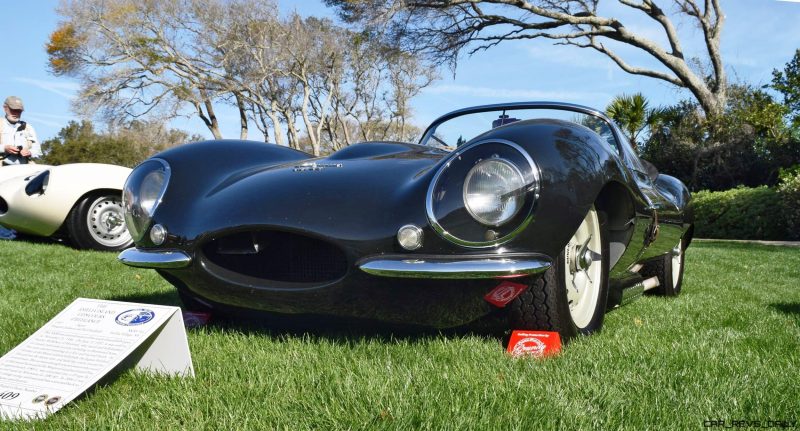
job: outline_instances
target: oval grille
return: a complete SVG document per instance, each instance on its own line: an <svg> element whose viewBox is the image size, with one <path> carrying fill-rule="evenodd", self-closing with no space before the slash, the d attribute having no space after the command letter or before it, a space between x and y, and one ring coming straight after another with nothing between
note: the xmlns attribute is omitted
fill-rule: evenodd
<svg viewBox="0 0 800 431"><path fill-rule="evenodd" d="M269 281L297 283L319 283L337 280L345 275L348 265L344 254L337 246L321 240L287 232L273 231L252 231L232 234L212 240L203 246L203 251L208 260L225 269L236 273Z"/></svg>

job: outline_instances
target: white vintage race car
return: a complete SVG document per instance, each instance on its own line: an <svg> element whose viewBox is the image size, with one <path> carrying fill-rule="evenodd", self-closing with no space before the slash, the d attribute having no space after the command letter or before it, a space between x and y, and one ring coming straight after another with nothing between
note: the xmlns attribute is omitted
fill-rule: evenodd
<svg viewBox="0 0 800 431"><path fill-rule="evenodd" d="M133 243L125 224L121 202L121 191L131 169L119 166L105 164L80 163L57 166L34 164L0 167L0 225L24 234L49 237L66 234L76 248L102 250L123 250Z"/></svg>

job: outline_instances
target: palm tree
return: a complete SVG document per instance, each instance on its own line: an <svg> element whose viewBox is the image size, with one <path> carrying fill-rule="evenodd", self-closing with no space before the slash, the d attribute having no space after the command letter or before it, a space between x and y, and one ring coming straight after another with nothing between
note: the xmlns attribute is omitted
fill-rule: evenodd
<svg viewBox="0 0 800 431"><path fill-rule="evenodd" d="M631 142L632 146L638 151L639 144L638 139L642 132L646 130L652 130L660 124L663 116L664 110L660 108L649 108L647 99L640 92L632 95L623 94L614 98L606 108L606 114L616 122L623 130Z"/></svg>

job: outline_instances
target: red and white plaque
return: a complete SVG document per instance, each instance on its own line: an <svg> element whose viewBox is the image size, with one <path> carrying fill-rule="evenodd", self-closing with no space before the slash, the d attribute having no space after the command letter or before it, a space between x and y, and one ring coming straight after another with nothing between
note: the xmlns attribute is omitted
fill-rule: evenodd
<svg viewBox="0 0 800 431"><path fill-rule="evenodd" d="M504 281L485 295L484 299L488 302L498 307L503 308L528 288L527 284L516 283L508 281Z"/></svg>
<svg viewBox="0 0 800 431"><path fill-rule="evenodd" d="M559 332L543 331L532 331L514 330L508 343L507 352L514 357L534 357L539 358L556 354L561 351L561 342Z"/></svg>

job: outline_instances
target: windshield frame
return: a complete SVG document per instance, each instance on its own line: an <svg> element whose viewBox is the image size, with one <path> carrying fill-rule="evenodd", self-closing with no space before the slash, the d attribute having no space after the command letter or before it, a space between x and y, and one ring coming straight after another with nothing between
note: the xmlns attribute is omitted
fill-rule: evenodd
<svg viewBox="0 0 800 431"><path fill-rule="evenodd" d="M602 112L596 109L581 105L561 102L539 101L532 101L528 102L518 102L483 105L465 108L450 112L441 116L432 122L421 136L417 144L423 145L430 140L432 136L440 125L450 120L464 115L494 111L508 110L539 109L561 110L573 112L591 116L598 118L605 122L611 130L617 143L618 150L614 151L624 160L630 162L633 150L629 148L630 144L613 121ZM637 164L636 160L632 163Z"/></svg>

